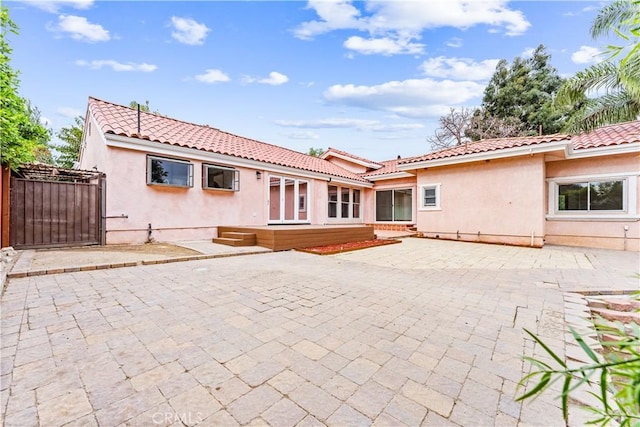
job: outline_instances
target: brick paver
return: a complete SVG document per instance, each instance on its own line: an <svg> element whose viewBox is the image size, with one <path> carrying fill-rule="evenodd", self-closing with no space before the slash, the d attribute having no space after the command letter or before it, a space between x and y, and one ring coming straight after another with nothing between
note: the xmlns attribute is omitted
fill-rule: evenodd
<svg viewBox="0 0 640 427"><path fill-rule="evenodd" d="M637 253L552 247L536 249L407 238L400 244L326 257L288 252L16 278L10 280L1 301L0 403L4 425L274 425L279 426L360 425L563 425L559 404L552 394L523 405L514 401L516 384L528 368L522 361L522 354L540 353L523 332L524 327L536 332L563 354L565 350L565 315L577 317L574 307L565 313L565 292L574 290L637 289ZM572 408L576 421L585 419Z"/></svg>

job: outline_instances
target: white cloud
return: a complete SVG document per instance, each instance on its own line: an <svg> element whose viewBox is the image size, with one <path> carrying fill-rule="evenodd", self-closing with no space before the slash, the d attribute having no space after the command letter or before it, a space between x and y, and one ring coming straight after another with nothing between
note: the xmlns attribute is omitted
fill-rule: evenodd
<svg viewBox="0 0 640 427"><path fill-rule="evenodd" d="M48 128L50 128L53 122L48 118L44 116L41 116L39 119L40 123L45 127Z"/></svg>
<svg viewBox="0 0 640 427"><path fill-rule="evenodd" d="M520 56L523 58L532 58L535 51L536 48L532 47L528 47L524 49Z"/></svg>
<svg viewBox="0 0 640 427"><path fill-rule="evenodd" d="M90 61L78 60L74 62L76 65L85 67L96 70L104 67L108 67L117 72L137 71L138 72L152 72L158 69L156 65L144 63L134 63L130 62L126 63L122 63L114 60L94 60Z"/></svg>
<svg viewBox="0 0 640 427"><path fill-rule="evenodd" d="M189 45L202 45L210 29L206 25L199 23L192 19L172 16L171 19L174 30L172 33L172 37L179 42Z"/></svg>
<svg viewBox="0 0 640 427"><path fill-rule="evenodd" d="M256 78L248 76L244 76L241 81L244 83L256 83L272 85L276 86L281 85L288 82L289 78L285 75L278 72L274 71L269 73L269 77L265 78Z"/></svg>
<svg viewBox="0 0 640 427"><path fill-rule="evenodd" d="M304 132L295 132L282 134L291 139L300 140L314 140L319 139L320 135L316 134L315 132L308 131Z"/></svg>
<svg viewBox="0 0 640 427"><path fill-rule="evenodd" d="M22 0L22 2L33 6L48 12L53 13L57 13L61 8L65 7L69 7L77 9L86 9L90 8L93 4L95 0Z"/></svg>
<svg viewBox="0 0 640 427"><path fill-rule="evenodd" d="M376 54L388 55L403 54L420 54L424 52L425 44L413 43L407 38L395 38L391 37L373 38L366 39L359 36L351 36L343 44L345 48L352 50L365 55Z"/></svg>
<svg viewBox="0 0 640 427"><path fill-rule="evenodd" d="M207 69L204 74L196 75L195 79L201 82L210 84L220 82L226 82L230 81L230 77L220 70L216 69Z"/></svg>
<svg viewBox="0 0 640 427"><path fill-rule="evenodd" d="M399 53L409 53L422 52L424 45L411 42L419 39L419 34L426 29L444 27L464 29L479 25L489 25L489 32L502 32L510 36L521 35L531 26L522 12L508 7L506 0L490 0L480 1L458 0L416 1L368 0L361 11L350 0L310 0L307 8L315 10L319 19L302 23L292 31L295 36L302 39L311 39L315 36L336 30L355 30L369 33L370 39L351 37L345 43L345 47L367 54L380 53L388 55Z"/></svg>
<svg viewBox="0 0 640 427"><path fill-rule="evenodd" d="M356 129L362 131L385 132L394 132L408 130L423 129L424 125L415 123L397 124L388 125L376 120L345 118L326 118L324 119L291 121L287 120L277 120L275 123L280 126L287 127L316 129L327 128L347 128Z"/></svg>
<svg viewBox="0 0 640 427"><path fill-rule="evenodd" d="M438 56L440 57L430 58L422 63L420 67L424 74L431 77L448 78L455 80L469 80L476 81L487 80L491 78L499 61L498 59L489 59L476 62L472 59L468 58L461 58Z"/></svg>
<svg viewBox="0 0 640 427"><path fill-rule="evenodd" d="M84 115L82 111L69 107L61 107L56 110L56 113L65 117L72 118L74 118L78 116Z"/></svg>
<svg viewBox="0 0 640 427"><path fill-rule="evenodd" d="M400 116L413 118L438 117L448 112L450 107L463 105L473 99L482 96L484 85L470 81L435 80L430 78L412 79L401 81L392 81L372 86L357 86L352 84L342 85L333 85L324 92L324 97L327 101L352 106L373 110L394 113Z"/></svg>
<svg viewBox="0 0 640 427"><path fill-rule="evenodd" d="M463 41L462 39L457 37L452 37L454 38L449 39L445 44L450 47L454 48L458 48L462 47L463 43Z"/></svg>
<svg viewBox="0 0 640 427"><path fill-rule="evenodd" d="M601 50L595 47L588 46L582 45L579 50L575 52L571 55L571 59L574 63L579 64L600 63L603 59Z"/></svg>
<svg viewBox="0 0 640 427"><path fill-rule="evenodd" d="M96 42L107 41L111 39L110 32L98 24L91 23L84 17L69 15L60 15L58 18L58 23L55 25L47 25L48 30L56 32L66 33L72 38L76 40L90 42Z"/></svg>

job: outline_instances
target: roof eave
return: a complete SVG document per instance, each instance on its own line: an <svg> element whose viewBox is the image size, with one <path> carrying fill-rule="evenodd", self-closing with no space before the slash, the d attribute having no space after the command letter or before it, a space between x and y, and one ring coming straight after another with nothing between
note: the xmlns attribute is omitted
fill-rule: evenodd
<svg viewBox="0 0 640 427"><path fill-rule="evenodd" d="M407 172L401 171L399 172L394 172L386 174L375 175L369 176L363 176L370 181L379 181L392 179L405 178L410 178L416 176Z"/></svg>
<svg viewBox="0 0 640 427"><path fill-rule="evenodd" d="M606 146L602 147L586 148L574 149L570 147L567 157L573 159L595 157L606 155L624 154L640 152L640 142L635 142L631 143L625 143Z"/></svg>
<svg viewBox="0 0 640 427"><path fill-rule="evenodd" d="M331 182L337 182L350 185L357 185L363 187L371 188L373 184L363 179L357 180L346 177L302 169L261 161L249 159L202 150L195 148L186 147L132 137L123 136L110 133L104 134L107 146L129 149L157 154L172 155L202 161L219 161L231 166L244 167L263 170L271 172L286 173L309 178L327 180L331 177Z"/></svg>
<svg viewBox="0 0 640 427"><path fill-rule="evenodd" d="M431 167L436 167L453 165L481 161L506 158L520 156L564 150L566 152L572 143L568 140L561 140L546 143L509 148L477 153L465 154L456 156L437 159L420 161L411 163L402 164L398 164L397 168L402 171L406 171Z"/></svg>
<svg viewBox="0 0 640 427"><path fill-rule="evenodd" d="M370 162L366 162L362 160L354 158L350 156L344 155L331 151L327 151L320 156L321 159L325 160L330 157L335 157L353 163L372 169L379 169L383 167L382 165L376 163Z"/></svg>

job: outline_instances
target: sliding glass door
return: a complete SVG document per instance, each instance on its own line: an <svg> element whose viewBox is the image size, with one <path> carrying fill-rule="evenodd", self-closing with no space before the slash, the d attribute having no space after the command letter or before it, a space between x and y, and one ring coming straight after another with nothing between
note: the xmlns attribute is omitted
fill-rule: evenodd
<svg viewBox="0 0 640 427"><path fill-rule="evenodd" d="M386 190L376 191L376 221L387 221L391 222L398 221L412 221L413 202L412 189L396 189L392 190Z"/></svg>

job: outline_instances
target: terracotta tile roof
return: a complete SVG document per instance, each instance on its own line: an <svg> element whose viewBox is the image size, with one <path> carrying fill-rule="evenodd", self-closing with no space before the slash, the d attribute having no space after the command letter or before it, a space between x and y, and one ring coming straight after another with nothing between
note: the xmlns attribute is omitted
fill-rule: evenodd
<svg viewBox="0 0 640 427"><path fill-rule="evenodd" d="M89 97L89 109L104 133L143 139L150 141L195 149L283 166L340 177L363 182L368 182L363 178L328 161L292 150L225 132L207 125L199 125L141 111L141 135L137 130L137 111L128 107Z"/></svg>
<svg viewBox="0 0 640 427"><path fill-rule="evenodd" d="M375 162L365 158L357 156L347 152L343 151L330 147L320 156L323 157L323 158L334 153L344 156L348 157L367 163L382 166L381 162Z"/></svg>
<svg viewBox="0 0 640 427"><path fill-rule="evenodd" d="M552 134L554 135L524 137L502 138L477 141L445 149L409 159L401 160L399 164L406 164L454 157L471 154L488 152L511 148L530 146L569 139L569 135L559 134Z"/></svg>
<svg viewBox="0 0 640 427"><path fill-rule="evenodd" d="M379 169L374 170L360 175L366 178L371 177L390 174L400 172L405 172L401 171L397 168L399 162L404 162L409 160L413 158L406 158L402 159L394 159L380 162L376 162L383 166Z"/></svg>
<svg viewBox="0 0 640 427"><path fill-rule="evenodd" d="M490 139L470 143L430 153L420 156L401 160L398 164L407 164L432 160L448 158L478 153L497 151L505 149L537 145L566 140L571 143L574 150L594 148L640 142L640 121L628 122L604 126L588 133L574 135L562 134L557 134L538 136Z"/></svg>
<svg viewBox="0 0 640 427"><path fill-rule="evenodd" d="M640 120L605 126L599 128L589 133L585 133L576 135L571 138L574 150L604 147L609 146L640 142Z"/></svg>

